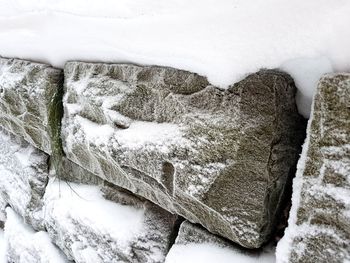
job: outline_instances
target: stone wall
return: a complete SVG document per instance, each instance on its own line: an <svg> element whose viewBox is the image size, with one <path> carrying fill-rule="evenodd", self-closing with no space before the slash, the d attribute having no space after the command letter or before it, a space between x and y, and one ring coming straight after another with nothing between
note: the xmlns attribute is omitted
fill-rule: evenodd
<svg viewBox="0 0 350 263"><path fill-rule="evenodd" d="M8 243L7 257L10 262L20 262L23 250L30 256L26 262L45 262L44 249L51 251L55 258L48 262L74 261L79 262L164 262L170 249L168 262L171 262L171 254L184 244L208 242L233 251L245 251L234 243L250 249L260 248L271 240L281 213L285 208L305 130L305 120L298 114L294 99L296 88L293 81L287 74L274 70L262 70L223 90L210 84L205 78L194 73L164 67L74 62L68 62L63 71L43 64L13 59L0 59L0 177L0 213ZM23 240L18 238L13 230L17 224L26 234ZM25 245L25 238L38 238L38 244ZM265 249L252 252L266 258Z"/></svg>

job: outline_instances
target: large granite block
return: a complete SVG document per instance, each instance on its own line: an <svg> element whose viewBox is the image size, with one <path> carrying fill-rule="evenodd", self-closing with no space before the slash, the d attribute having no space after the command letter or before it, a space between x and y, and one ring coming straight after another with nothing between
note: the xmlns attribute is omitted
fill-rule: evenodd
<svg viewBox="0 0 350 263"><path fill-rule="evenodd" d="M0 206L1 221L5 221L5 209L7 205L11 206L18 214L22 216L26 223L30 224L36 230L44 228L42 214L42 198L45 192L45 188L48 181L48 155L35 148L22 139L5 131L0 128Z"/></svg>
<svg viewBox="0 0 350 263"><path fill-rule="evenodd" d="M159 263L164 262L165 257L172 242L178 216L173 215L149 202L136 197L129 193L108 184L101 186L71 183L63 181L51 180L47 188L44 200L45 224L50 237L53 241L67 256L71 260L78 263L93 262Z"/></svg>
<svg viewBox="0 0 350 263"><path fill-rule="evenodd" d="M283 239L279 242L277 250L277 263L307 263L311 262L326 263L337 263L350 262L350 74L330 74L325 76L320 80L314 100L312 114L308 126L307 137L298 166L297 175L293 183L293 192L292 207L289 220L289 226Z"/></svg>
<svg viewBox="0 0 350 263"><path fill-rule="evenodd" d="M0 126L13 133L23 138L29 143L47 153L51 154L54 148L60 149L59 133L60 129L60 121L62 113L61 104L63 78L61 70L53 68L48 65L15 59L6 59L0 57Z"/></svg>
<svg viewBox="0 0 350 263"><path fill-rule="evenodd" d="M304 134L304 122L297 112L294 97L296 89L292 80L288 75L275 71L261 71L224 90L211 86L205 78L193 73L169 68L128 65L115 65L70 62L65 65L64 117L62 123L62 134L64 149L68 159L104 179L144 197L170 211L181 215L193 222L200 223L212 232L226 237L246 247L260 247L270 236L281 202L288 178L293 172Z"/></svg>

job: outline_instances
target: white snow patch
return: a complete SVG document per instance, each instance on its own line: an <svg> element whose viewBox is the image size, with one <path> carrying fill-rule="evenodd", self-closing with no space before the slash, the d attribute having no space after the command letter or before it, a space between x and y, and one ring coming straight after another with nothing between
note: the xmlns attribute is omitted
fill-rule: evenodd
<svg viewBox="0 0 350 263"><path fill-rule="evenodd" d="M1 87L3 88L12 89L16 88L16 85L14 85L23 79L23 74L12 72L10 71L8 66L1 66L0 69L0 79ZM0 92L0 97L3 97L5 93L4 92Z"/></svg>
<svg viewBox="0 0 350 263"><path fill-rule="evenodd" d="M83 225L95 230L101 235L108 235L118 242L118 246L127 248L129 243L135 236L143 231L144 227L143 221L144 219L144 211L130 206L126 206L104 199L98 186L69 183L50 180L44 197L46 217L51 217L62 224L66 224L65 228L70 228L71 219L78 221Z"/></svg>
<svg viewBox="0 0 350 263"><path fill-rule="evenodd" d="M165 263L195 263L193 262L210 263L216 262L225 263L275 263L275 257L273 250L261 254L256 256L251 255L242 251L235 250L218 246L210 243L204 243L202 244L189 244L183 245L177 244L172 247L166 259Z"/></svg>
<svg viewBox="0 0 350 263"><path fill-rule="evenodd" d="M88 141L93 142L97 145L101 145L102 144L106 145L113 134L114 130L111 126L107 124L103 125L100 125L85 118L79 117L81 116L76 116L75 119L80 125Z"/></svg>
<svg viewBox="0 0 350 263"><path fill-rule="evenodd" d="M174 124L166 123L156 123L150 122L136 121L131 123L129 129L120 129L116 130L114 136L120 145L127 145L128 149L132 148L136 149L139 148L144 147L149 144L155 147L156 145L165 149L162 150L166 151L167 149L166 145L173 144L177 144L179 140L186 140L182 137L183 133L178 125Z"/></svg>
<svg viewBox="0 0 350 263"><path fill-rule="evenodd" d="M327 57L317 57L315 58L300 58L291 60L286 62L282 64L281 69L288 72L294 79L296 86L299 88L296 97L297 102L299 111L304 117L309 118L311 109L310 105L311 105L313 97L317 87L317 84L322 75L329 72L333 72L332 65L330 61Z"/></svg>
<svg viewBox="0 0 350 263"><path fill-rule="evenodd" d="M75 103L65 103L65 111L67 115L73 115L78 114L81 110L81 106L79 104Z"/></svg>
<svg viewBox="0 0 350 263"><path fill-rule="evenodd" d="M131 148L135 149L147 147L149 148L156 147L164 153L168 153L168 146L172 144L178 144L180 140L184 143L190 143L183 136L183 132L179 126L175 124L165 123L157 123L140 121L136 121L129 123L127 119L118 118L122 121L125 120L125 123L129 126L127 129L119 128L114 128L109 124L98 124L80 116L75 116L74 120L81 128L78 132L73 135L80 140L84 140L85 136L86 141L96 145L105 146L110 142L111 138L113 138L113 143L117 144L119 148L124 146L129 149ZM71 147L68 138L67 143L67 147Z"/></svg>
<svg viewBox="0 0 350 263"><path fill-rule="evenodd" d="M24 168L29 167L31 164L31 158L33 158L33 154L35 150L32 146L28 146L25 148L19 148L17 152L14 154L15 158L15 160L19 162L20 165Z"/></svg>
<svg viewBox="0 0 350 263"><path fill-rule="evenodd" d="M130 62L141 64L170 66L192 71L207 76L210 82L221 87L226 87L244 76L261 68L277 68L292 60L298 59L292 67L282 67L290 71L297 80L300 91L299 97L301 112L306 116L310 105L308 99L314 88L309 79L304 77L304 71L295 69L304 66L304 59L315 58L318 63L306 65L312 81L319 71L328 70L322 62L328 60L335 71L350 71L350 32L348 28L350 21L350 2L346 0L219 0L170 0L166 1L158 0L131 1L123 0L60 0L29 0L0 0L0 56L17 57L48 62L61 68L67 60L117 62Z"/></svg>
<svg viewBox="0 0 350 263"><path fill-rule="evenodd" d="M7 261L6 256L7 244L5 239L4 232L1 228L0 231L0 263L6 263Z"/></svg>
<svg viewBox="0 0 350 263"><path fill-rule="evenodd" d="M36 232L28 226L24 224L22 219L10 208L6 209L7 216L7 220L5 224L5 240L8 244L8 248L12 251L14 251L19 258L19 262L33 263L37 263L38 258L40 258L40 262L51 262L49 263L67 262L64 256L51 242L51 240L46 232L40 231L41 232Z"/></svg>

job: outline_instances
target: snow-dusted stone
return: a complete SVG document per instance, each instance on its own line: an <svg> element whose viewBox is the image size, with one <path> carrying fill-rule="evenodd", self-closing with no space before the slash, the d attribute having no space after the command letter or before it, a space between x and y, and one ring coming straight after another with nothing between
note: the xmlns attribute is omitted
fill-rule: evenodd
<svg viewBox="0 0 350 263"><path fill-rule="evenodd" d="M0 126L13 133L22 137L31 144L45 152L51 154L53 145L60 148L59 133L60 116L62 112L59 101L62 93L62 71L51 67L48 65L21 60L0 58Z"/></svg>
<svg viewBox="0 0 350 263"><path fill-rule="evenodd" d="M6 214L5 210L7 205L7 201L5 200L3 195L1 193L0 198L0 228L1 230L4 226L4 224L6 220Z"/></svg>
<svg viewBox="0 0 350 263"><path fill-rule="evenodd" d="M147 201L142 200L130 194L106 185L101 190L99 186L70 183L56 180L50 181L45 194L45 218L47 230L51 238L72 261L79 262L89 262L93 263L106 262L154 263L163 262L170 245L174 241L173 233L177 217Z"/></svg>
<svg viewBox="0 0 350 263"><path fill-rule="evenodd" d="M76 183L83 184L96 185L100 185L104 184L105 181L103 179L83 168L71 161L67 158L63 156L60 157L59 165L55 167L51 166L52 170L50 172L51 176L56 178L60 180Z"/></svg>
<svg viewBox="0 0 350 263"><path fill-rule="evenodd" d="M59 263L68 262L68 261L64 254L52 243L47 233L43 231L36 232L23 222L22 218L15 213L11 208L6 208L7 219L4 230L6 254L7 262L39 263Z"/></svg>
<svg viewBox="0 0 350 263"><path fill-rule="evenodd" d="M296 177L293 183L293 196L288 228L283 239L279 243L277 249L277 262L282 263L299 263L303 262L334 263L350 262L350 74L329 74L321 78L314 100L313 109L308 127L307 137L299 163Z"/></svg>
<svg viewBox="0 0 350 263"><path fill-rule="evenodd" d="M242 263L274 263L275 261L274 248L270 246L256 251L250 250L246 250L240 247L234 245L228 241L212 234L200 226L191 223L186 221L181 224L179 232L175 243L170 250L167 256L165 263L191 263L195 262L208 263L218 262L223 263L233 263L237 262Z"/></svg>
<svg viewBox="0 0 350 263"><path fill-rule="evenodd" d="M64 148L67 158L104 179L144 197L172 212L183 216L193 222L200 223L211 231L226 237L246 247L260 247L270 235L281 201L288 176L292 173L303 137L304 122L297 112L294 97L296 91L292 79L284 73L273 71L261 71L250 76L226 90L222 90L209 84L205 78L193 73L164 67L144 67L122 64L101 64L70 62L65 65L64 117L62 123L62 135Z"/></svg>
<svg viewBox="0 0 350 263"><path fill-rule="evenodd" d="M5 131L0 128L0 216L0 220L4 222L6 217L5 213L5 209L7 205L11 206L16 212L24 218L25 222L29 224L35 229L43 229L42 214L42 198L44 194L46 185L48 181L48 155L30 145L24 140Z"/></svg>

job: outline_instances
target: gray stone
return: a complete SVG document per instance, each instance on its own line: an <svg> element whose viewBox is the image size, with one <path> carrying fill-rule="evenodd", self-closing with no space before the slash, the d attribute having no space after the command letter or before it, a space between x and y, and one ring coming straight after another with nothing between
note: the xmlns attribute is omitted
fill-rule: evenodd
<svg viewBox="0 0 350 263"><path fill-rule="evenodd" d="M199 244L208 243L221 247L228 247L226 248L235 247L235 250L236 249L240 248L238 246L223 238L219 236L213 234L209 232L209 231L197 224L193 224L186 220L180 226L177 238L175 244L187 245L190 244Z"/></svg>
<svg viewBox="0 0 350 263"><path fill-rule="evenodd" d="M23 138L29 143L47 153L51 154L53 150L53 146L60 151L59 130L60 132L60 120L62 113L60 101L62 96L62 71L51 67L48 65L21 60L0 58L0 126L13 133Z"/></svg>
<svg viewBox="0 0 350 263"><path fill-rule="evenodd" d="M314 100L312 115L308 125L307 137L298 166L297 175L293 183L293 194L292 207L289 220L289 226L284 237L278 245L277 254L277 263L307 263L311 262L326 263L338 263L350 261L350 74L343 74L329 74L321 78Z"/></svg>
<svg viewBox="0 0 350 263"><path fill-rule="evenodd" d="M76 183L81 184L98 185L102 185L106 182L103 179L83 168L66 158L66 157L62 156L60 159L59 165L55 167L51 165L52 171L51 169L50 174L54 177L59 180Z"/></svg>
<svg viewBox="0 0 350 263"><path fill-rule="evenodd" d="M22 139L5 131L0 128L0 206L1 221L5 221L5 209L7 205L11 206L16 212L24 218L25 222L29 224L36 230L44 228L42 214L42 198L45 192L45 188L48 181L48 155L33 147Z"/></svg>
<svg viewBox="0 0 350 263"><path fill-rule="evenodd" d="M163 262L173 240L177 217L149 202L132 195L132 194L107 183L102 186L89 185L70 183L56 180L56 182L50 181L45 194L45 224L50 237L53 241L67 256L71 260L78 262L102 262L157 263Z"/></svg>
<svg viewBox="0 0 350 263"><path fill-rule="evenodd" d="M304 122L297 112L294 97L296 89L291 78L284 73L264 70L254 74L225 90L210 85L205 78L193 73L169 68L70 62L65 65L64 117L62 123L62 135L64 148L67 158L102 178L148 199L173 213L179 214L193 222L200 223L212 232L219 234L249 248L259 247L270 237L289 177L293 172L304 134Z"/></svg>

